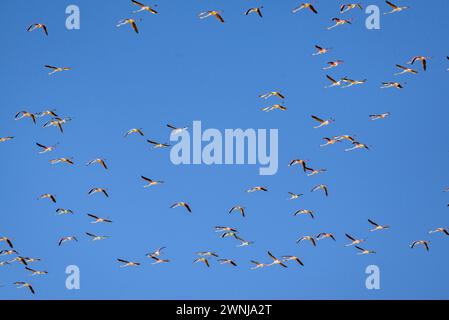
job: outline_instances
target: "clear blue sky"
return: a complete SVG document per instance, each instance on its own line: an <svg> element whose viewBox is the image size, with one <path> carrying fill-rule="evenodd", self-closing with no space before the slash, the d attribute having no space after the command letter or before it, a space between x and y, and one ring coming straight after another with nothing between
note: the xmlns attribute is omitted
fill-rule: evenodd
<svg viewBox="0 0 449 320"><path fill-rule="evenodd" d="M4 1L0 6L1 71L0 76L0 136L16 136L14 140L0 144L1 203L0 236L10 236L21 255L43 258L31 267L51 272L46 276L30 277L19 263L0 268L0 299L314 299L449 298L449 236L426 234L431 228L448 226L449 195L441 191L449 185L447 166L449 159L447 120L449 49L447 41L449 2L441 0L396 2L413 7L408 11L381 17L381 30L368 31L364 25L366 15L357 9L343 15L354 18L353 24L327 31L342 1L321 1L317 3L318 15L303 10L294 16L291 11L299 1L159 1L159 15L141 14L138 36L127 26L117 29L115 23L137 9L130 1L75 1L81 10L81 30L69 31L65 29L65 8L74 1ZM141 136L122 137L129 128L142 127L147 138L167 142L170 135L165 123L191 127L193 120L201 120L206 128L279 128L279 174L260 177L256 166L173 166L167 150L152 150ZM43 119L35 126L28 120L14 121L15 112L22 110L36 112L55 107L60 115L73 117L62 136L55 128L42 129ZM343 90L338 88L325 90L325 61L343 59L346 63L328 73L336 77L367 78L368 84ZM276 266L260 270L250 270L249 259L268 262L267 249L278 255L298 255L306 264L302 269L293 264L286 270ZM345 153L346 144L320 148L322 137L350 133L373 148ZM394 77L396 63L404 64L414 55L432 56L427 73ZM264 113L259 109L277 100L261 101L257 95L277 88L286 95L287 112ZM192 263L197 251L211 250L238 262L238 269L212 261L211 268ZM237 248L235 239L220 239L213 229L217 224L237 227L243 237L256 242L252 247ZM377 255L358 256L354 248L345 248L344 232L369 239L363 247L378 251ZM309 160L312 167L329 169L326 173L310 178L286 164L298 156ZM381 268L381 291L365 290L365 268L373 263ZM81 268L81 291L65 290L65 267L74 264ZM338 242L323 240L315 249L307 243L295 244L297 237L321 232L334 232ZM171 264L152 266L145 253L164 245ZM337 119L334 125L314 131L310 114ZM212 18L201 20L195 16L203 10L223 9L224 25ZM369 234L368 217L392 227L386 232ZM405 90L380 90L380 82L397 80L407 83ZM87 212L114 219L113 225L91 225ZM27 33L26 28L33 22L46 22L50 34L48 38L39 31ZM73 67L71 71L48 77L44 64ZM166 181L165 185L145 190L139 175ZM111 199L86 195L90 187L108 187ZM87 161L99 157L106 158L111 170L84 166ZM18 290L11 284L16 281L30 281L38 293L33 298L26 289ZM264 3L264 18L242 15L247 8ZM120 269L116 257L142 262L141 268ZM35 142L51 145L60 142L55 152L39 156ZM74 157L75 166L49 165L48 160L58 157ZM409 249L410 242L429 238L432 250ZM236 203L247 207L247 218L226 214ZM314 209L317 219L291 216L295 209ZM188 216L182 208L168 209L175 201L188 201L194 212ZM315 43L334 49L326 56L312 57ZM310 192L311 187L319 183L329 184L330 196ZM106 241L93 243L84 235L85 231L112 237ZM59 204L36 200L40 193L56 193ZM58 238L75 234L81 241L57 247ZM267 185L269 193L246 194L244 190L256 185ZM391 118L374 122L369 120L368 114L391 112ZM73 209L76 215L59 217L55 214L56 207ZM306 195L295 203L286 201L288 190ZM378 4L383 12L389 10L384 1L372 0L362 4Z"/></svg>

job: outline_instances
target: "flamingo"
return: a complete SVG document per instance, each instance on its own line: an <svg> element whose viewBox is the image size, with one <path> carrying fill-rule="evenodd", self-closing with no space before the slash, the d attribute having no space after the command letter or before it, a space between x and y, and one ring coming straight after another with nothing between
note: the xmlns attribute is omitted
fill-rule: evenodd
<svg viewBox="0 0 449 320"><path fill-rule="evenodd" d="M221 11L205 11L207 12L202 12L198 15L200 19L204 19L209 17L212 16L213 16L222 23L224 23L225 22L221 15Z"/></svg>
<svg viewBox="0 0 449 320"><path fill-rule="evenodd" d="M261 7L256 7L248 9L245 13L245 15L250 15L248 14L254 13L258 14L261 19L263 16L261 10L262 8L263 10L263 6L259 6Z"/></svg>
<svg viewBox="0 0 449 320"><path fill-rule="evenodd" d="M49 65L45 65L45 67L52 70L52 71L47 74L49 75L53 75L55 73L59 72L68 71L72 69L69 67L57 67Z"/></svg>
<svg viewBox="0 0 449 320"><path fill-rule="evenodd" d="M241 206L237 205L238 206L235 206L230 209L229 214L235 211L237 211L243 216L241 217L245 217L245 208Z"/></svg>
<svg viewBox="0 0 449 320"><path fill-rule="evenodd" d="M331 20L335 22L335 24L327 28L327 30L330 30L338 26L346 24L352 24L351 20L342 19L338 18L334 18Z"/></svg>
<svg viewBox="0 0 449 320"><path fill-rule="evenodd" d="M178 202L174 204L169 208L171 208L184 207L189 213L193 213L192 212L191 208L189 204L185 202Z"/></svg>
<svg viewBox="0 0 449 320"><path fill-rule="evenodd" d="M301 10L305 9L309 9L312 12L316 14L318 14L318 12L312 4L313 3L304 3L299 6L293 9L292 12L292 13L296 13Z"/></svg>
<svg viewBox="0 0 449 320"><path fill-rule="evenodd" d="M153 14L157 14L158 12L149 6L147 6L137 1L133 0L131 0L133 4L138 5L136 6L142 7L138 10L133 12L134 13L138 13L142 11L146 11ZM157 6L156 4L155 7Z"/></svg>
<svg viewBox="0 0 449 320"><path fill-rule="evenodd" d="M402 11L411 8L408 6L402 6L400 7L394 4L389 1L384 1L393 9L389 12L383 13L386 14L390 14Z"/></svg>
<svg viewBox="0 0 449 320"><path fill-rule="evenodd" d="M116 26L119 27L129 24L130 24L134 31L135 31L138 35L139 31L135 20L131 18L127 18L127 19L120 20Z"/></svg>
<svg viewBox="0 0 449 320"><path fill-rule="evenodd" d="M313 115L310 117L320 123L320 125L314 127L315 129L320 128L324 126L326 126L332 123L333 122L335 122L335 120L331 118L326 120L324 120L316 116Z"/></svg>
<svg viewBox="0 0 449 320"><path fill-rule="evenodd" d="M35 23L31 25L27 28L28 33L38 29L42 29L45 35L48 36L48 30L45 24L37 23Z"/></svg>
<svg viewBox="0 0 449 320"><path fill-rule="evenodd" d="M352 4L345 4L341 5L340 9L340 13L344 13L353 9L358 8L361 10L363 10L363 8L361 4L359 3L354 3Z"/></svg>

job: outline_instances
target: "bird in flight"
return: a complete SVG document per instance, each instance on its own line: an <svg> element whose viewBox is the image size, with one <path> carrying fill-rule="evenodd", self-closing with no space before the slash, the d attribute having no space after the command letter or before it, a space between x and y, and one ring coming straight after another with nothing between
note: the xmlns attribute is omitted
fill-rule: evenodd
<svg viewBox="0 0 449 320"><path fill-rule="evenodd" d="M133 29L137 34L139 33L139 29L138 28L135 20L131 18L127 18L127 19L120 20L116 26L119 27L129 24L130 24Z"/></svg>
<svg viewBox="0 0 449 320"><path fill-rule="evenodd" d="M351 4L344 4L340 6L340 13L344 13L353 9L358 8L361 10L363 10L363 8L361 4L359 3L355 3Z"/></svg>
<svg viewBox="0 0 449 320"><path fill-rule="evenodd" d="M13 245L11 240L7 237L0 237L0 242L6 242L10 248L13 248Z"/></svg>
<svg viewBox="0 0 449 320"><path fill-rule="evenodd" d="M253 270L269 266L267 264L256 262L258 261L251 260L250 262L254 264L255 266L251 268Z"/></svg>
<svg viewBox="0 0 449 320"><path fill-rule="evenodd" d="M283 261L274 256L269 250L268 252L267 252L270 257L273 261L272 263L267 265L268 266L279 265L285 268L287 268L287 267L283 262Z"/></svg>
<svg viewBox="0 0 449 320"><path fill-rule="evenodd" d="M401 75L407 73L418 74L418 71L414 70L415 69L408 68L398 64L396 64L396 68L397 67L402 70L401 72L393 74L396 75Z"/></svg>
<svg viewBox="0 0 449 320"><path fill-rule="evenodd" d="M370 232L378 231L383 230L390 228L388 225L384 226L378 224L372 220L370 219L368 219L368 222L374 226L375 226L375 228L370 230Z"/></svg>
<svg viewBox="0 0 449 320"><path fill-rule="evenodd" d="M63 127L62 125L71 120L68 118L64 119L58 118L54 118L44 124L43 127L46 128L51 126L55 126L59 128L60 132L62 133L64 132Z"/></svg>
<svg viewBox="0 0 449 320"><path fill-rule="evenodd" d="M238 233L237 229L230 227L221 226L217 226L213 229L215 229L215 232L229 232Z"/></svg>
<svg viewBox="0 0 449 320"><path fill-rule="evenodd" d="M210 266L208 259L204 257L201 257L196 259L192 262L194 263L198 263L199 262L204 263L207 267L211 267Z"/></svg>
<svg viewBox="0 0 449 320"><path fill-rule="evenodd" d="M38 29L42 29L46 36L48 36L48 30L45 24L37 23L30 25L27 30L29 32L31 32Z"/></svg>
<svg viewBox="0 0 449 320"><path fill-rule="evenodd" d="M333 239L335 242L336 240L333 234L331 233L319 233L316 237L317 240L321 240L329 238Z"/></svg>
<svg viewBox="0 0 449 320"><path fill-rule="evenodd" d="M316 246L316 241L314 237L310 236L303 236L299 238L296 242L297 243L299 243L303 241L309 241L314 245L312 246Z"/></svg>
<svg viewBox="0 0 449 320"><path fill-rule="evenodd" d="M336 139L340 141L345 140L347 140L351 142L354 142L355 140L352 136L348 135L342 135L338 136L335 136L334 139Z"/></svg>
<svg viewBox="0 0 449 320"><path fill-rule="evenodd" d="M28 288L32 294L35 294L35 291L31 284L24 282L14 282L14 285L19 286L17 287L18 289L23 288Z"/></svg>
<svg viewBox="0 0 449 320"><path fill-rule="evenodd" d="M221 264L229 264L235 267L237 267L237 263L233 260L229 259L218 259L218 262Z"/></svg>
<svg viewBox="0 0 449 320"><path fill-rule="evenodd" d="M301 215L310 215L311 218L314 219L314 212L311 210L303 209L299 209L301 210L297 210L294 214L294 216Z"/></svg>
<svg viewBox="0 0 449 320"><path fill-rule="evenodd" d="M286 199L289 200L294 200L298 199L302 196L304 195L302 194L297 194L290 192L287 193L290 195L290 198Z"/></svg>
<svg viewBox="0 0 449 320"><path fill-rule="evenodd" d="M231 232L225 232L219 237L223 238L230 237L234 237L236 236L236 232L229 231Z"/></svg>
<svg viewBox="0 0 449 320"><path fill-rule="evenodd" d="M332 123L333 122L335 122L335 120L331 118L331 119L324 120L316 116L313 115L310 117L320 123L319 125L314 127L315 129L320 128L324 126L326 126Z"/></svg>
<svg viewBox="0 0 449 320"><path fill-rule="evenodd" d="M236 235L236 233L234 232L226 232L224 233L219 237L223 238L230 237L235 237Z"/></svg>
<svg viewBox="0 0 449 320"><path fill-rule="evenodd" d="M167 127L171 129L172 131L171 130L171 135L176 135L184 131L187 131L188 129L188 127L185 127L179 128L169 124L167 124Z"/></svg>
<svg viewBox="0 0 449 320"><path fill-rule="evenodd" d="M342 79L338 80L338 81L331 77L332 76L326 75L327 78L330 82L331 80L331 85L325 86L325 88L330 88L338 86L341 86L343 81Z"/></svg>
<svg viewBox="0 0 449 320"><path fill-rule="evenodd" d="M381 89L390 88L402 89L404 88L402 84L399 82L382 82L382 84Z"/></svg>
<svg viewBox="0 0 449 320"><path fill-rule="evenodd" d="M427 60L431 59L429 58L431 57L420 56L416 56L412 58L410 62L406 63L413 65L415 62L420 61L421 61L422 67L425 72L427 68Z"/></svg>
<svg viewBox="0 0 449 320"><path fill-rule="evenodd" d="M17 257L16 257L10 261L9 262L9 263L13 263L17 261L18 262L21 264L25 265L26 266L28 265L27 260L26 258L19 256Z"/></svg>
<svg viewBox="0 0 449 320"><path fill-rule="evenodd" d="M362 80L353 80L346 77L345 77L340 80L344 81L342 82L349 83L341 88L346 88L351 87L355 85L359 85L364 84L368 81L366 79Z"/></svg>
<svg viewBox="0 0 449 320"><path fill-rule="evenodd" d="M59 158L51 160L50 161L51 164L66 163L70 165L72 165L75 163L72 160L72 158Z"/></svg>
<svg viewBox="0 0 449 320"><path fill-rule="evenodd" d="M52 70L52 71L48 73L48 75L52 75L58 72L68 71L72 69L69 67L57 67L49 65L45 65L45 67Z"/></svg>
<svg viewBox="0 0 449 320"><path fill-rule="evenodd" d="M327 62L328 67L323 67L323 70L328 70L336 67L345 62L342 60L334 60L336 61L331 61Z"/></svg>
<svg viewBox="0 0 449 320"><path fill-rule="evenodd" d="M109 195L106 189L102 188L93 188L87 193L90 195L92 195L96 193L102 193L107 197L109 198Z"/></svg>
<svg viewBox="0 0 449 320"><path fill-rule="evenodd" d="M146 188L160 184L162 184L165 182L161 181L155 181L144 176L142 176L140 177L148 183L148 184L143 187Z"/></svg>
<svg viewBox="0 0 449 320"><path fill-rule="evenodd" d="M104 167L103 168L107 170L108 168L106 164L105 159L97 158L99 159L95 159L90 161L85 165L89 166L95 164L100 164Z"/></svg>
<svg viewBox="0 0 449 320"><path fill-rule="evenodd" d="M98 216L92 214L88 214L86 215L94 219L95 220L91 222L92 224L103 223L112 223L112 221L108 219L98 217Z"/></svg>
<svg viewBox="0 0 449 320"><path fill-rule="evenodd" d="M384 14L391 14L393 13L402 11L411 8L408 6L402 6L400 7L396 5L389 1L384 1L393 9L389 12L385 12Z"/></svg>
<svg viewBox="0 0 449 320"><path fill-rule="evenodd" d="M56 197L54 195L47 193L46 194L42 194L39 198L40 199L49 199L54 203L58 202L56 201Z"/></svg>
<svg viewBox="0 0 449 320"><path fill-rule="evenodd" d="M279 98L281 99L285 99L285 96L278 91L271 91L273 92L269 92L264 94L259 95L259 98L266 99L267 99L274 96Z"/></svg>
<svg viewBox="0 0 449 320"><path fill-rule="evenodd" d="M316 169L308 168L307 166L306 171L311 172L306 175L308 176L313 176L327 171L327 169Z"/></svg>
<svg viewBox="0 0 449 320"><path fill-rule="evenodd" d="M313 192L320 190L323 190L326 196L328 196L328 186L323 184L321 184L316 186L310 191Z"/></svg>
<svg viewBox="0 0 449 320"><path fill-rule="evenodd" d="M299 265L304 266L303 262L297 257L296 256L292 256L286 255L288 256L282 256L283 261L285 262L292 261L296 261Z"/></svg>
<svg viewBox="0 0 449 320"><path fill-rule="evenodd" d="M185 202L178 202L174 204L169 208L171 208L184 207L189 213L193 213L192 212L191 208L189 204Z"/></svg>
<svg viewBox="0 0 449 320"><path fill-rule="evenodd" d="M332 48L325 48L318 45L315 45L315 47L317 50L316 52L312 54L313 56L320 55L328 53L331 49Z"/></svg>
<svg viewBox="0 0 449 320"><path fill-rule="evenodd" d="M327 30L330 30L338 26L346 24L352 24L351 20L336 18L334 18L331 20L335 22L335 24L327 28Z"/></svg>
<svg viewBox="0 0 449 320"><path fill-rule="evenodd" d="M90 237L91 237L92 242L93 241L99 241L104 240L108 238L108 236L100 236L87 232L86 231L86 235Z"/></svg>
<svg viewBox="0 0 449 320"><path fill-rule="evenodd" d="M301 10L305 9L309 9L311 11L316 14L318 14L318 12L312 4L313 3L304 3L299 6L293 9L292 12L292 13L296 13Z"/></svg>
<svg viewBox="0 0 449 320"><path fill-rule="evenodd" d="M241 217L245 217L245 208L241 206L237 205L239 206L235 206L230 209L229 214L235 211L237 212L237 211L243 216Z"/></svg>
<svg viewBox="0 0 449 320"><path fill-rule="evenodd" d="M25 267L25 269L31 272L31 276L40 275L46 275L49 273L46 271L41 271L35 270L31 268L27 267Z"/></svg>
<svg viewBox="0 0 449 320"><path fill-rule="evenodd" d="M346 244L345 246L352 246L357 245L365 241L365 239L357 239L349 235L350 234L345 233L345 236L352 241L350 244Z"/></svg>
<svg viewBox="0 0 449 320"><path fill-rule="evenodd" d="M167 248L165 247L161 247L159 248L154 251L150 253L146 254L146 256L151 258L152 257L158 257L162 255L162 251Z"/></svg>
<svg viewBox="0 0 449 320"><path fill-rule="evenodd" d="M240 238L237 236L237 232L229 231L231 232L226 232L222 233L221 238L232 237L236 238L238 240L242 242L240 243L247 242L244 239ZM249 242L248 243L249 245Z"/></svg>
<svg viewBox="0 0 449 320"><path fill-rule="evenodd" d="M41 261L41 259L37 258L33 258L28 257L24 258L25 260L25 262L30 263Z"/></svg>
<svg viewBox="0 0 449 320"><path fill-rule="evenodd" d="M24 118L28 117L32 120L35 125L36 123L36 115L32 113L25 111L19 111L15 116L15 120L20 120Z"/></svg>
<svg viewBox="0 0 449 320"><path fill-rule="evenodd" d="M357 141L354 141L352 142L353 146L352 148L349 148L345 150L346 152L358 149L365 149L369 150L369 147L365 144L361 143Z"/></svg>
<svg viewBox="0 0 449 320"><path fill-rule="evenodd" d="M248 9L245 13L245 15L250 15L248 14L254 13L258 14L262 19L263 16L261 10L262 8L263 10L263 6L259 6L261 7L256 7Z"/></svg>
<svg viewBox="0 0 449 320"><path fill-rule="evenodd" d="M372 121L378 120L380 119L384 119L391 115L390 114L389 112L385 112L387 113L379 114L374 114L369 116Z"/></svg>
<svg viewBox="0 0 449 320"><path fill-rule="evenodd" d="M266 112L270 112L276 110L285 111L289 110L286 107L280 104L276 104L262 108L262 111Z"/></svg>
<svg viewBox="0 0 449 320"><path fill-rule="evenodd" d="M257 186L252 188L246 191L249 193L252 193L260 191L268 192L268 189L265 187L261 186Z"/></svg>
<svg viewBox="0 0 449 320"><path fill-rule="evenodd" d="M152 259L156 261L152 263L153 265L163 263L168 263L171 261L167 259L161 259L155 256L150 256L151 260Z"/></svg>
<svg viewBox="0 0 449 320"><path fill-rule="evenodd" d="M39 154L43 154L49 152L50 152L56 149L56 145L54 146L46 146L39 143L36 143L37 146L41 148L41 152L40 150Z"/></svg>
<svg viewBox="0 0 449 320"><path fill-rule="evenodd" d="M205 251L203 252L198 252L196 253L197 255L205 257L205 256L214 257L218 258L219 257L217 253L209 251Z"/></svg>
<svg viewBox="0 0 449 320"><path fill-rule="evenodd" d="M288 166L290 167L293 166L298 165L298 164L302 166L304 172L306 172L307 168L307 161L309 160L297 159L293 159L295 160L291 160Z"/></svg>
<svg viewBox="0 0 449 320"><path fill-rule="evenodd" d="M122 263L121 268L128 267L135 267L140 266L140 263L136 262L133 262L121 259L117 259L118 262Z"/></svg>
<svg viewBox="0 0 449 320"><path fill-rule="evenodd" d="M71 241L76 241L76 242L78 241L76 237L74 236L67 236L69 237L64 237L60 238L58 245L61 246L63 243Z"/></svg>
<svg viewBox="0 0 449 320"><path fill-rule="evenodd" d="M135 133L137 133L141 135L142 136L144 136L144 134L142 130L143 129L138 128L134 128L129 130L125 133L124 137L126 138L129 135Z"/></svg>
<svg viewBox="0 0 449 320"><path fill-rule="evenodd" d="M248 246L254 244L254 241L250 241L244 240L244 239L240 237L235 234L234 236L239 242L240 240L240 244L236 247L243 247Z"/></svg>
<svg viewBox="0 0 449 320"><path fill-rule="evenodd" d="M153 145L155 149L160 148L166 148L171 146L168 144L156 142L151 140L147 140L147 142Z"/></svg>
<svg viewBox="0 0 449 320"><path fill-rule="evenodd" d="M417 245L422 245L427 249L425 250L429 251L430 241L424 240L417 240L419 241L415 241L409 246L412 248L413 248Z"/></svg>
<svg viewBox="0 0 449 320"><path fill-rule="evenodd" d="M147 11L153 14L157 14L158 12L149 6L147 6L137 1L133 0L131 0L132 2L133 3L138 6L141 7L139 10L133 12L133 13L137 13L143 11ZM157 6L156 4L155 6Z"/></svg>
<svg viewBox="0 0 449 320"><path fill-rule="evenodd" d="M324 147L335 144L341 142L341 140L333 138L324 137L323 140L327 141L326 142L325 144L321 144L320 147Z"/></svg>
<svg viewBox="0 0 449 320"><path fill-rule="evenodd" d="M0 256L4 256L8 255L19 254L18 251L17 251L13 249L9 250L1 250L0 252Z"/></svg>
<svg viewBox="0 0 449 320"><path fill-rule="evenodd" d="M13 139L15 138L11 136L7 137L4 137L0 138L0 143L1 143L12 140Z"/></svg>
<svg viewBox="0 0 449 320"><path fill-rule="evenodd" d="M58 116L55 112L57 111L55 110L44 110L46 111L39 112L35 115L38 117L43 117L49 115L54 117L58 117Z"/></svg>
<svg viewBox="0 0 449 320"><path fill-rule="evenodd" d="M354 247L360 251L360 252L356 254L361 255L372 254L376 254L376 252L371 250L367 250L362 248L358 246L356 246Z"/></svg>
<svg viewBox="0 0 449 320"><path fill-rule="evenodd" d="M207 11L199 13L198 17L201 19L203 19L207 18L211 16L213 16L222 23L224 23L225 22L221 15L221 11Z"/></svg>
<svg viewBox="0 0 449 320"><path fill-rule="evenodd" d="M429 234L441 232L441 233L445 233L444 234L449 236L449 232L447 228L437 228L437 229L429 231Z"/></svg>

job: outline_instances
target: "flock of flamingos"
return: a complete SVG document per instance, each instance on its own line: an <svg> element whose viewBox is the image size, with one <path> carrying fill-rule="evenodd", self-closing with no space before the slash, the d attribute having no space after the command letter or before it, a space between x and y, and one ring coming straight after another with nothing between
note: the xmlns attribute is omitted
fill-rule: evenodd
<svg viewBox="0 0 449 320"><path fill-rule="evenodd" d="M0 262L0 267L17 263L22 265L31 275L42 276L46 275L48 271L36 270L31 264L41 260L21 255L15 247L11 238L1 235L0 241L6 245L0 252L0 256L6 259ZM54 127L63 134L66 124L71 121L71 117L63 117L58 115L55 110L47 110L35 113L24 110L15 114L15 120L30 119L31 124L36 124L39 119L48 119L43 123L43 128ZM407 74L414 76L427 70L430 57L416 55L408 62L397 64L398 71L395 76ZM253 269L263 268L277 265L287 269L289 261L304 266L301 258L291 255L277 256L268 251L269 263L262 263L254 260L250 261ZM357 140L352 136L346 135L331 137L324 137L322 147L332 145L346 141L350 145L346 151L369 149L368 145ZM215 251L196 252L197 257L192 261L210 267L212 259L216 259L220 264L227 264L236 267L238 261L220 257ZM260 99L281 101L261 109L266 112L278 111L288 111L282 103L285 97L279 90L259 95ZM251 246L254 242L243 239L236 228L225 226L216 226L215 231L219 233L222 238L228 237L235 238L239 243L238 247ZM355 80L347 77L336 79L330 75L326 75L329 84L326 88L340 87L347 88L367 83L367 79ZM345 237L349 240L346 247L353 246L359 255L375 254L375 251L368 249L365 239L345 233ZM336 236L332 233L323 232L316 235L305 235L298 238L297 243L307 242L316 247L318 242L325 239L336 241ZM289 167L297 166L308 176L319 175L327 170L310 168L308 160L300 159L294 159L289 163ZM165 247L161 247L145 255L155 264L171 263L164 256ZM215 19L220 23L225 23L222 11L214 10L199 13L198 18L203 19L211 17ZM159 14L155 6L151 7L136 1L132 0L132 4L139 8L134 13ZM319 7L311 3L303 3L291 11L295 14L303 10L315 14L319 14ZM118 22L117 27L129 25L135 33L139 33L138 19L128 18ZM380 224L371 218L366 222L372 226L370 232L380 232L389 229L388 225ZM316 121L315 129L331 125L334 119L324 119L312 114L312 120ZM41 30L44 36L49 36L49 31L45 23L36 23L29 26L28 32ZM384 1L389 9L385 14L398 13L410 8L406 6L398 6L388 1ZM344 15L351 10L363 9L362 5L358 3L340 5L340 14ZM72 158L61 157L48 161L53 165L75 165ZM41 154L51 153L57 149L57 145L51 146L37 142L36 146ZM351 19L333 18L328 30L351 23ZM404 89L405 85L398 81L387 81L382 83L381 88ZM71 67L62 67L50 65L46 65L50 75L70 71ZM154 187L165 183L142 176L143 188ZM410 248L421 246L429 252L430 246L430 240L421 240L411 241ZM120 267L138 267L142 263L125 259L117 258ZM112 220L91 214L87 214L93 224L104 223L112 223ZM105 170L109 170L105 159L99 158L87 162L88 166L98 165ZM176 202L170 208L183 208L189 215L193 210L188 202ZM88 191L89 195L99 194L109 198L108 189L95 187ZM311 192L322 192L324 196L328 196L330 191L328 185L320 184L313 188ZM238 214L245 218L245 207L237 205L229 209L229 214ZM263 6L245 10L245 15L255 14L263 19ZM146 136L141 128L133 128L124 133L125 138L132 135ZM334 60L327 63L323 70L330 70L338 67L345 61L341 60ZM75 235L61 237L56 244L60 246L68 242L79 240ZM34 294L35 290L30 282L18 281L13 284L20 288L27 288ZM303 209L293 212L295 216L305 215L313 219L315 214L312 210ZM449 237L449 229L442 227L427 231L428 234L440 233ZM189 128L167 125L171 135L175 135ZM149 139L146 141L155 148L169 148L170 144L162 143ZM386 119L391 113L387 112L381 114L373 114L368 117L374 121ZM250 193L269 192L268 188L263 186L255 186L246 191ZM327 54L331 49L316 45L314 56ZM109 237L90 233L85 234L93 241L100 241L105 240ZM57 200L55 195L47 193L41 195L38 199L45 199L56 204ZM71 210L59 208L55 211L60 215L70 215L75 213ZM288 200L295 201L299 200L303 195L290 192ZM0 137L0 143L8 143L14 140L13 136ZM443 191L449 192L449 187Z"/></svg>

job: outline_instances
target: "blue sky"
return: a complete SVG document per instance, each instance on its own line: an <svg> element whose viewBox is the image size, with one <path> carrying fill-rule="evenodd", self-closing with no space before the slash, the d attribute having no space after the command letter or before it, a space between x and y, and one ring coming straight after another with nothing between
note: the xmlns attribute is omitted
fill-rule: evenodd
<svg viewBox="0 0 449 320"><path fill-rule="evenodd" d="M159 15L139 14L139 36L126 26L118 29L114 25L137 9L127 0L116 1L105 6L103 1L19 1L1 3L0 36L2 42L0 84L0 136L15 136L14 140L1 144L0 166L2 201L0 236L10 236L21 255L42 258L32 268L50 271L48 276L30 277L19 263L0 268L0 299L268 299L449 299L448 249L449 236L426 234L430 229L448 226L449 197L441 191L449 185L447 177L448 61L447 29L448 1L429 1L401 0L397 4L411 5L411 10L381 17L381 30L366 30L364 21L368 15L357 9L343 15L353 19L353 23L328 31L332 17L339 17L339 1L318 1L318 16L307 11L291 14L298 1L161 1L158 5ZM204 128L279 129L279 174L259 177L257 166L173 166L167 150L152 150L141 136L122 137L132 127L143 128L147 139L169 142L167 123L190 127L193 120L201 120ZM37 112L54 107L60 115L73 117L62 136L55 128L42 129L43 119L35 126L28 120L14 121L14 114L22 109ZM250 269L249 259L268 262L267 249L278 255L296 255L302 258L306 267ZM342 66L327 72L337 78L369 79L365 85L343 90L335 88L325 90L325 62L337 59L346 60ZM346 144L320 148L322 137L350 133L373 148L345 153ZM416 55L432 56L427 73L394 77L396 63L403 64ZM210 250L237 261L238 269L212 261L211 269L194 263L195 252ZM263 113L260 109L278 100L261 101L257 95L277 88L286 96L286 112ZM243 237L256 242L252 247L238 248L235 239L220 239L212 227L219 225L237 227ZM327 173L310 178L286 164L293 158L308 158L312 167L328 169ZM354 248L345 248L344 232L369 239L362 247L378 251L376 255L358 256ZM81 9L81 30L68 31L65 27L65 8L74 3ZM67 265L78 265L81 271L81 290L66 290L64 272ZM316 248L295 242L300 235L315 235L321 232L334 232L338 242L323 240ZM365 289L366 266L377 265L381 271L381 290ZM152 266L145 253L166 245L165 257L172 260L171 264ZM224 25L212 18L201 20L195 16L203 10L223 10ZM315 130L310 114L337 119L332 126ZM405 90L380 90L382 80L407 82ZM91 225L86 213L109 217L115 222L111 225ZM367 218L392 226L388 231L370 234ZM45 64L73 67L72 71L48 77ZM106 158L111 170L84 166L87 161L99 157ZM37 292L36 297L11 285L16 281L30 281ZM35 142L60 145L53 153L39 156ZM27 26L38 21L48 25L49 38L38 31L26 33ZM413 240L430 239L431 252L407 247ZM167 182L163 185L144 190L140 175ZM47 160L59 157L74 157L75 166L50 165ZM116 257L141 262L141 268L120 269ZM86 195L91 187L108 187L111 198ZM243 15L247 8L264 4L264 18ZM247 207L247 218L226 214L236 203ZM329 184L330 196L309 192L314 184ZM194 214L168 207L176 201L188 201ZM328 55L312 57L315 44L334 48ZM316 211L316 220L291 215L302 208ZM56 193L59 204L36 200L40 193ZM76 234L80 241L57 247L59 237ZM89 232L112 237L106 241L93 243L83 234ZM256 185L267 185L269 193L246 194L245 190ZM367 115L391 111L391 118L374 122ZM288 191L306 194L300 201L287 202ZM56 216L57 206L74 210L74 216ZM378 4L383 12L389 9L382 0L363 1L363 5Z"/></svg>

